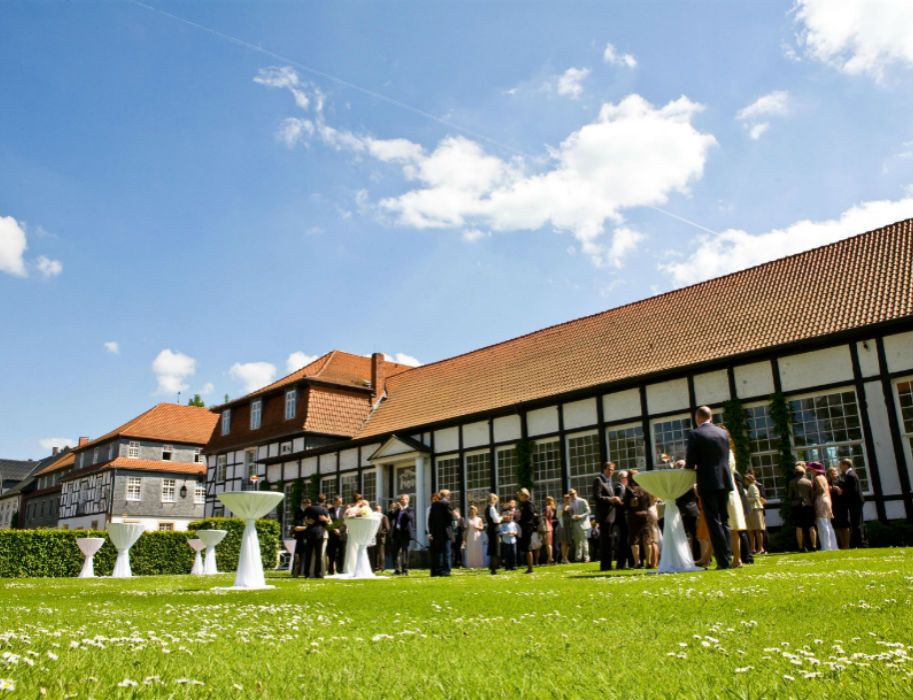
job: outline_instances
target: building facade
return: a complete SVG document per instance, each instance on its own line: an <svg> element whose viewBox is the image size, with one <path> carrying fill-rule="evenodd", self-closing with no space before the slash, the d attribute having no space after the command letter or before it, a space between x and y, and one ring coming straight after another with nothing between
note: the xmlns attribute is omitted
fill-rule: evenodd
<svg viewBox="0 0 913 700"><path fill-rule="evenodd" d="M207 409L173 404L160 404L100 438L86 442L73 450L73 466L60 476L59 527L66 529L86 528L103 529L110 522L130 522L143 524L147 530L186 530L188 523L204 515L206 469L202 450L218 417Z"/></svg>
<svg viewBox="0 0 913 700"><path fill-rule="evenodd" d="M905 221L851 239L544 330L436 363L404 371L386 379L384 391L353 438L311 448L301 442L257 454L269 483L288 490L296 480L317 477L325 494L359 492L382 504L400 493L411 493L418 513L424 513L432 491L448 487L456 503L480 502L491 490L507 498L517 490L517 464L521 454L529 454L536 499L560 495L573 486L586 493L602 462L612 460L621 468L655 469L662 454L683 457L694 408L705 403L718 409L732 401L747 414L750 464L767 490L770 524L778 525L777 507L787 485L777 458L778 427L770 409L775 398L789 406L788 436L795 458L835 464L843 457L852 457L866 490L867 519L913 518L913 221Z"/></svg>

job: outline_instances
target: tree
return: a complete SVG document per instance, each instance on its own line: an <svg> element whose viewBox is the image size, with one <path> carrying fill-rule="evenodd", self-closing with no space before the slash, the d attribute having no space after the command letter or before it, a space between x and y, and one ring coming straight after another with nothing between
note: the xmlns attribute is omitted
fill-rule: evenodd
<svg viewBox="0 0 913 700"><path fill-rule="evenodd" d="M198 393L188 400L188 406L201 407L205 407L205 404L201 397L202 396Z"/></svg>

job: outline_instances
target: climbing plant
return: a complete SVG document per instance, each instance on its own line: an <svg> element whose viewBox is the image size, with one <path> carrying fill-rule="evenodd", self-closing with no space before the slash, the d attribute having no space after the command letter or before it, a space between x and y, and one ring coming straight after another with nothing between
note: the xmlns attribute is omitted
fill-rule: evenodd
<svg viewBox="0 0 913 700"><path fill-rule="evenodd" d="M736 465L740 472L745 472L750 465L751 455L751 450L749 424L749 415L740 399L735 398L723 403L723 420L730 433L735 446Z"/></svg>
<svg viewBox="0 0 913 700"><path fill-rule="evenodd" d="M526 488L532 490L534 483L534 477L532 463L532 458L533 442L527 439L518 441L516 448L516 454L517 460L516 469L517 483L520 488Z"/></svg>
<svg viewBox="0 0 913 700"><path fill-rule="evenodd" d="M796 461L792 449L790 430L792 419L790 408L785 396L780 391L772 395L769 407L769 414L773 430L773 435L777 442L777 451L779 467L782 483L786 484L793 478ZM784 523L792 522L792 503L785 496L780 499L780 514Z"/></svg>

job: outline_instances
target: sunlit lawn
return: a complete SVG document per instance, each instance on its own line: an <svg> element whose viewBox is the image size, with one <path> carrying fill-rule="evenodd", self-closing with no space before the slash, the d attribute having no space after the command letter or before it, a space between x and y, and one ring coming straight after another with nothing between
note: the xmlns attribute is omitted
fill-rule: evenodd
<svg viewBox="0 0 913 700"><path fill-rule="evenodd" d="M308 582L275 575L276 590L256 592L213 591L213 586L230 585L231 577L151 577L126 580L0 580L0 679L13 689L0 697L145 697L343 698L440 697L797 697L913 697L913 550L873 550L841 553L767 557L745 570L670 576L636 574L600 576L594 565L550 567L532 575L461 572L449 579L431 579L422 571L404 579L361 582Z"/></svg>

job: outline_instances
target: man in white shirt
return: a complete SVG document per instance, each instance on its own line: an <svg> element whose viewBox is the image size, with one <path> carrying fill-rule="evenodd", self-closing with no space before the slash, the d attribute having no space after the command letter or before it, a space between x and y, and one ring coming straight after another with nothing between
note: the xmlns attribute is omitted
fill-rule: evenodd
<svg viewBox="0 0 913 700"><path fill-rule="evenodd" d="M590 516L591 510L588 501L578 496L576 490L572 488L568 491L571 499L571 519L573 523L572 534L575 561L588 563L590 560L589 556L588 537L590 529Z"/></svg>

